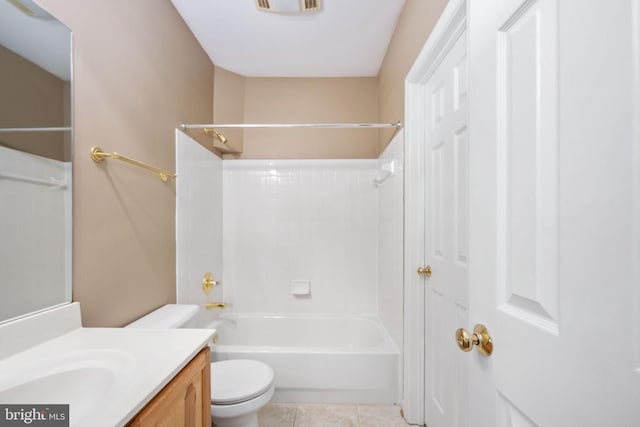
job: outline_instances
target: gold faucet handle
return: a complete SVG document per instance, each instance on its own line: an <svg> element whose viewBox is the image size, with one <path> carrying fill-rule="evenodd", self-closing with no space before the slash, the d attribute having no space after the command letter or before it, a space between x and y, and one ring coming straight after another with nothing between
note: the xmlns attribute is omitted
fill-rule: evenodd
<svg viewBox="0 0 640 427"><path fill-rule="evenodd" d="M222 283L214 280L213 276L210 272L206 272L204 276L202 282L202 288L204 293L208 295L211 290L214 286L219 285Z"/></svg>

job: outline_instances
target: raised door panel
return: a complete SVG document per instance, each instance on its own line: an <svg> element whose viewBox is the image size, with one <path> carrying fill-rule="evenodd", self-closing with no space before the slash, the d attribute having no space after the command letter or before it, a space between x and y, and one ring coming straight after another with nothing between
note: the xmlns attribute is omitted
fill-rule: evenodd
<svg viewBox="0 0 640 427"><path fill-rule="evenodd" d="M498 285L500 289L498 297L499 309L517 319L544 329L554 335L558 335L558 233L557 102L557 5L555 0L527 1L510 16L498 31L497 45L498 161L498 198L497 202L498 246Z"/></svg>

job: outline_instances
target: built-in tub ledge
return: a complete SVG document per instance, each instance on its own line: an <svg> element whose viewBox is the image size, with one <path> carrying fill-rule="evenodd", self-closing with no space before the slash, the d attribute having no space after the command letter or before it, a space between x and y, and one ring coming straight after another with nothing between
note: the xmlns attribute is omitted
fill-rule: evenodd
<svg viewBox="0 0 640 427"><path fill-rule="evenodd" d="M3 344L0 350L0 402L4 404L70 404L70 426L106 426L123 425L138 413L212 338L215 330L108 328L82 328L79 303L73 303L0 325L0 340Z"/></svg>

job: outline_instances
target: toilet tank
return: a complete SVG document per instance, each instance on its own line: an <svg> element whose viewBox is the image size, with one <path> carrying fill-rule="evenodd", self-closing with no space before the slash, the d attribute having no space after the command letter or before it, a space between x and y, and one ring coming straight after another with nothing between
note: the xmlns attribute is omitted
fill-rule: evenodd
<svg viewBox="0 0 640 427"><path fill-rule="evenodd" d="M196 315L198 311L198 305L176 304L167 304L129 324L125 327L138 328L144 328L167 329L178 328L182 327Z"/></svg>

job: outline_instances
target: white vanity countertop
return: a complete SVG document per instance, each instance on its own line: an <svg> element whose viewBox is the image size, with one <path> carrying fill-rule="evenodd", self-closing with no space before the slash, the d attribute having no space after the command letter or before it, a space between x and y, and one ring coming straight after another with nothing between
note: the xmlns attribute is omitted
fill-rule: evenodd
<svg viewBox="0 0 640 427"><path fill-rule="evenodd" d="M215 331L210 329L149 329L127 328L85 328L79 327L55 337L0 359L0 399L3 404L15 403L26 404L70 404L70 418L72 427L86 425L111 427L123 425L139 412L210 340ZM37 392L27 396L20 390L21 384L29 382L32 375L37 383ZM51 401L51 395L55 396L60 401ZM12 396L19 401L11 402ZM57 372L63 373L57 378ZM0 338L4 338L0 330Z"/></svg>

